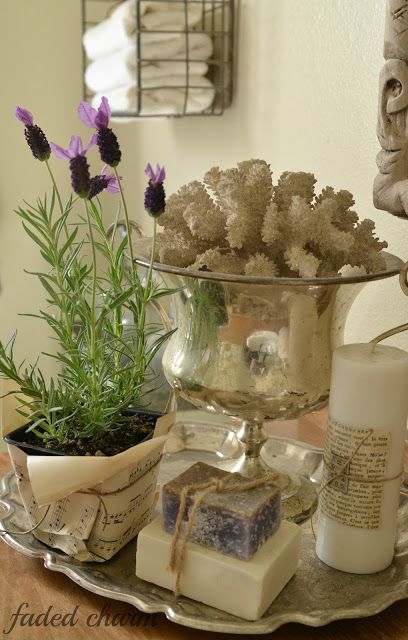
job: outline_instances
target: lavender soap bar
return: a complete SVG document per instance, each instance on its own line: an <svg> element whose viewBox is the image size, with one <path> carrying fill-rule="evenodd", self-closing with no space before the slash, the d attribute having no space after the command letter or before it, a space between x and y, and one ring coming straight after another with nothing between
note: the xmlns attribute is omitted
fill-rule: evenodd
<svg viewBox="0 0 408 640"><path fill-rule="evenodd" d="M278 487L270 484L247 490L222 491L209 494L197 510L189 540L196 543L242 560L250 560L256 552L279 527L281 519L280 492ZM185 486L205 483L214 480L224 480L232 474L199 462L164 486L162 491L163 527L167 533L173 534L179 510L181 492ZM183 521L187 521L192 504L198 492L192 491L189 495ZM244 485L249 479L236 475L230 484Z"/></svg>

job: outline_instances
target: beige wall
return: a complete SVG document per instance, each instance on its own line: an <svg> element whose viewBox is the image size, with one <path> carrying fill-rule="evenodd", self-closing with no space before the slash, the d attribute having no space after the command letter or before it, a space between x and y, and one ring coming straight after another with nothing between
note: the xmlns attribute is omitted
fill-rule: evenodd
<svg viewBox="0 0 408 640"><path fill-rule="evenodd" d="M34 112L37 122L46 132L50 140L65 143L77 124L73 107L79 101L81 94L80 74L81 54L79 45L80 3L76 0L1 0L2 17L0 27L1 90L0 109L0 287L0 338L5 341L17 327L17 354L31 362L40 349L51 349L46 328L40 321L18 317L19 313L37 311L41 290L35 278L23 273L23 269L34 270L42 266L32 242L25 234L17 217L12 211L25 199L32 203L49 188L49 180L44 165L33 158L24 140L23 127L14 117L14 110L17 103ZM58 178L65 176L67 167L60 161L55 161L55 168ZM49 359L45 367L51 366Z"/></svg>
<svg viewBox="0 0 408 640"><path fill-rule="evenodd" d="M360 216L375 219L380 237L388 241L390 250L408 260L408 221L397 220L385 213L376 211L372 204L372 184L376 171L375 158L379 148L376 135L378 76L383 61L382 54L385 0L241 0L238 46L237 90L234 104L221 118L209 117L138 121L118 126L127 160L126 176L134 182L132 188L136 215L142 219L143 167L147 160L164 162L167 167L169 193L188 180L200 178L209 167L215 164L227 167L244 158L261 157L270 162L276 176L286 169L314 171L320 188L327 184L352 191L356 199L356 208ZM356 301L346 332L347 341L370 339L385 329L407 320L408 302L400 293L397 278L387 281L368 285ZM393 344L408 347L408 336L393 339Z"/></svg>
<svg viewBox="0 0 408 640"><path fill-rule="evenodd" d="M408 224L374 210L371 201L372 180L375 174L377 80L382 61L382 37L385 0L241 0L238 47L237 89L234 105L221 117L202 117L162 120L155 119L117 124L125 159L121 171L125 178L127 196L135 217L146 222L142 208L144 182L143 168L147 160L164 162L168 172L167 190L171 192L184 182L201 176L211 165L229 166L244 158L261 157L270 162L277 176L285 169L314 171L319 180L319 187L327 184L351 190L355 195L360 216L370 216L376 220L380 236L388 240L391 250L404 258L408 257ZM21 271L39 266L31 242L26 238L12 210L24 198L29 200L46 188L47 178L40 163L32 159L22 138L22 128L12 115L17 103L32 109L51 140L63 143L71 133L87 133L75 116L75 108L81 96L80 0L1 0L0 49L2 64L0 113L0 269L1 295L0 338L5 339L18 327L18 353L31 361L39 349L47 346L46 329L35 321L16 317L19 312L36 310L40 293L34 280ZM395 280L369 285L357 301L346 333L349 341L370 338L378 332L404 320L408 308ZM58 177L66 176L66 165L55 160ZM397 344L408 344L406 337L396 340Z"/></svg>

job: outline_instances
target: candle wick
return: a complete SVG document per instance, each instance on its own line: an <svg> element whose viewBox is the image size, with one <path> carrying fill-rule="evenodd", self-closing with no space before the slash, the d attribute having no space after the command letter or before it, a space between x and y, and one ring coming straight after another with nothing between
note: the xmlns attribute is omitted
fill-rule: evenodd
<svg viewBox="0 0 408 640"><path fill-rule="evenodd" d="M378 344L378 341L375 339L369 343L371 347L370 353L373 355L375 352L376 348Z"/></svg>

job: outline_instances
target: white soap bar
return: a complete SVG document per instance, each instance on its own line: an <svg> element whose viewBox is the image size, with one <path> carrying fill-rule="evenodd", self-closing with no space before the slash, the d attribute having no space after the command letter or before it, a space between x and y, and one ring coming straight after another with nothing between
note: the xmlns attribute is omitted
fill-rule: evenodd
<svg viewBox="0 0 408 640"><path fill-rule="evenodd" d="M298 525L284 520L278 531L258 550L250 561L239 560L191 542L187 543L187 550L180 580L180 593L190 598L248 620L256 620L260 618L294 574L297 567L300 548L301 529ZM164 531L162 516L158 516L155 520L142 530L139 534L137 543L136 574L139 578L171 590L175 588L175 575L168 570L171 546L173 537Z"/></svg>

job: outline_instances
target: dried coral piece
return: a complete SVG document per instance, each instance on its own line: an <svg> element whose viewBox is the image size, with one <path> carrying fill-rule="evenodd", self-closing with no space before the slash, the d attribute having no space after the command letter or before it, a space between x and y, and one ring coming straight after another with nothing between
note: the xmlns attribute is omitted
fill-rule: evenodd
<svg viewBox="0 0 408 640"><path fill-rule="evenodd" d="M275 262L263 254L255 254L249 258L245 266L245 274L250 276L269 277L274 277L278 276L278 268Z"/></svg>
<svg viewBox="0 0 408 640"><path fill-rule="evenodd" d="M282 276L311 278L337 275L345 265L364 267L368 272L383 269L385 262L380 251L388 245L374 237L374 223L369 220L359 222L357 213L350 208L355 204L352 194L345 190L336 191L329 185L316 197L314 187L316 180L313 174L304 172L284 172L274 188L269 165L264 160L252 159L238 164L237 168L222 170L217 166L205 173L204 182L192 181L169 198L165 213L158 221L166 230L158 239L158 253L161 261L181 266L217 272L243 274L267 277Z"/></svg>
<svg viewBox="0 0 408 640"><path fill-rule="evenodd" d="M183 217L184 211L187 205L184 198L178 193L171 195L167 200L165 211L158 220L159 225L170 231L184 234L190 231Z"/></svg>
<svg viewBox="0 0 408 640"><path fill-rule="evenodd" d="M197 254L197 246L193 243L188 242L183 235L175 231L169 230L164 233L157 235L157 250L160 262L164 264L170 264L179 267L189 267L195 259Z"/></svg>
<svg viewBox="0 0 408 640"><path fill-rule="evenodd" d="M379 252L388 246L386 242L380 240L374 236L375 223L369 219L363 219L357 226L354 232L355 245L353 250L348 257L347 265L356 266L365 266L369 272L384 269L385 265L384 257Z"/></svg>
<svg viewBox="0 0 408 640"><path fill-rule="evenodd" d="M266 209L262 225L261 232L263 242L267 244L271 244L280 239L281 235L281 226L280 222L282 217L275 202L271 202L267 209Z"/></svg>
<svg viewBox="0 0 408 640"><path fill-rule="evenodd" d="M217 188L215 192L218 202L222 202L222 207L226 215L227 242L231 248L242 248L246 240L249 233L250 213L247 202L245 201L242 180L238 170L228 170L220 173L220 178L217 184Z"/></svg>
<svg viewBox="0 0 408 640"><path fill-rule="evenodd" d="M238 164L238 167L242 182L242 195L247 216L247 229L244 244L245 250L249 253L255 253L262 248L262 237L261 232L266 209L270 206L273 192L272 177L270 167L264 160L249 160Z"/></svg>
<svg viewBox="0 0 408 640"><path fill-rule="evenodd" d="M313 217L313 226L309 231L309 240L318 246L321 255L331 257L333 253L342 252L345 254L351 249L354 243L354 239L351 233L340 230L333 222L337 209L335 199L326 199L316 207Z"/></svg>
<svg viewBox="0 0 408 640"><path fill-rule="evenodd" d="M310 253L300 247L294 246L285 251L285 260L290 269L301 277L306 278L312 278L316 277L320 264L320 260Z"/></svg>
<svg viewBox="0 0 408 640"><path fill-rule="evenodd" d="M260 230L265 210L270 203L272 195L272 180L269 165L263 160L249 160L239 164L237 169L222 171L218 168L211 169L205 176L205 183L214 192L216 201L226 215L227 240L230 247L240 249L244 247L248 251L256 250L261 242Z"/></svg>
<svg viewBox="0 0 408 640"><path fill-rule="evenodd" d="M288 209L294 196L298 196L305 200L309 204L311 204L315 196L314 187L316 180L315 176L311 173L299 172L284 172L281 176L274 190L274 200L280 210Z"/></svg>
<svg viewBox="0 0 408 640"><path fill-rule="evenodd" d="M181 188L178 194L180 198L185 202L185 208L182 215L192 235L198 237L203 240L217 242L224 239L225 235L225 215L218 206L215 205L202 183L195 181Z"/></svg>
<svg viewBox="0 0 408 640"><path fill-rule="evenodd" d="M245 260L232 253L227 253L218 247L213 249L209 249L202 254L198 256L196 262L190 266L194 269L225 273L244 274Z"/></svg>

